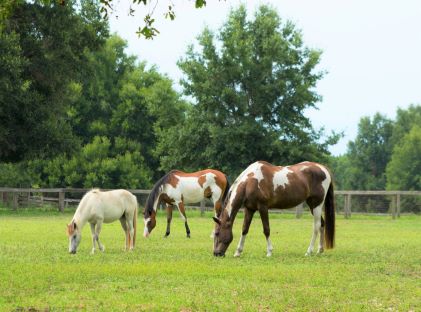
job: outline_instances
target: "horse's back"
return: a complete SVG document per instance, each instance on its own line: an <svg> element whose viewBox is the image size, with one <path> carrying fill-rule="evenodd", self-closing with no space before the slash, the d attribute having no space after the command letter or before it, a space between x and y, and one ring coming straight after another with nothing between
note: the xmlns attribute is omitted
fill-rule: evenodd
<svg viewBox="0 0 421 312"><path fill-rule="evenodd" d="M94 190L86 194L85 196L88 196L88 202L86 203L89 208L92 218L102 218L105 223L114 221L121 218L123 215L127 214L131 215L134 213L137 206L137 202L136 198L133 194L126 190L119 189L117 190L107 191L103 192L98 190Z"/></svg>
<svg viewBox="0 0 421 312"><path fill-rule="evenodd" d="M245 200L246 206L256 206L256 202L261 202L269 208L274 208L285 209L294 207L310 198L315 198L316 200L323 199L325 194L324 187L332 182L326 167L320 164L312 162L304 162L297 164L286 166L276 166L264 161L258 161L247 168L240 176L238 182L245 181Z"/></svg>

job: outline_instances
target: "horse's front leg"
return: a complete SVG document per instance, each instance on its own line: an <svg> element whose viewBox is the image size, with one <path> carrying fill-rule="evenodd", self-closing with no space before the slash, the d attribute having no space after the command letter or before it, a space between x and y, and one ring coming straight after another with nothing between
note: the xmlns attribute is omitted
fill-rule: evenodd
<svg viewBox="0 0 421 312"><path fill-rule="evenodd" d="M178 202L177 205L179 211L185 223L186 234L189 239L190 237L190 230L187 221L187 219L185 211L184 203L182 202Z"/></svg>
<svg viewBox="0 0 421 312"><path fill-rule="evenodd" d="M245 210L245 216L244 218L242 231L242 235L238 244L237 248L235 252L234 257L239 257L241 254L243 250L246 236L248 233L249 229L255 210L251 210L247 208Z"/></svg>
<svg viewBox="0 0 421 312"><path fill-rule="evenodd" d="M90 222L90 226L92 238L92 242L93 246L91 252L91 254L94 254L95 252L95 244L96 240L95 229L95 224L91 223Z"/></svg>
<svg viewBox="0 0 421 312"><path fill-rule="evenodd" d="M214 216L218 219L221 213L222 207L221 201L220 198L219 200L220 194L218 198L214 197L215 192L212 196L212 199L214 203ZM211 233L210 238L214 238L215 230L216 225L215 225Z"/></svg>
<svg viewBox="0 0 421 312"><path fill-rule="evenodd" d="M168 237L170 234L170 228L172 219L173 207L171 204L167 204L166 206L167 218L167 227L166 232L164 237Z"/></svg>
<svg viewBox="0 0 421 312"><path fill-rule="evenodd" d="M102 228L102 220L97 222L95 230L95 237L99 248L101 252L105 251L105 246L100 243L99 236L100 233Z"/></svg>
<svg viewBox="0 0 421 312"><path fill-rule="evenodd" d="M321 218L323 203L322 204L313 209L313 230L312 237L310 243L310 244L305 255L308 256L312 254L314 249L314 245L316 241L319 231L321 231ZM323 252L321 251L319 250L319 252Z"/></svg>
<svg viewBox="0 0 421 312"><path fill-rule="evenodd" d="M271 243L270 236L270 232L269 219L268 210L266 206L264 207L259 207L259 211L261 218L263 227L263 231L266 238L267 244L267 257L273 256L272 255L273 247Z"/></svg>

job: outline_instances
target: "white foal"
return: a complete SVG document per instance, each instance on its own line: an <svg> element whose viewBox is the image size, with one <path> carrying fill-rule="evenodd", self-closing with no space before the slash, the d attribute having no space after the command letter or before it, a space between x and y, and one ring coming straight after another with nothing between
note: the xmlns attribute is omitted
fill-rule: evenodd
<svg viewBox="0 0 421 312"><path fill-rule="evenodd" d="M127 190L114 190L105 192L95 189L86 193L81 200L70 224L67 225L67 234L69 238L69 252L75 254L78 246L81 240L82 229L88 221L91 229L93 247L91 252L95 253L95 244L97 243L100 251L105 251L104 245L100 243L99 236L103 223L110 223L119 219L126 236L126 250L135 248L137 213L138 204L136 197Z"/></svg>

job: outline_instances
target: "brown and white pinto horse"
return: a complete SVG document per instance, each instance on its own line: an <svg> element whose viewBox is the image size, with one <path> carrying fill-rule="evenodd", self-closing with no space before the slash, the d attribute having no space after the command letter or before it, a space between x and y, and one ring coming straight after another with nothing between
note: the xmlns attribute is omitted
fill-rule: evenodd
<svg viewBox="0 0 421 312"><path fill-rule="evenodd" d="M241 207L245 207L245 213L242 234L234 256L239 257L243 251L245 239L255 212L259 211L262 221L264 233L267 241L267 257L271 256L273 248L270 239L270 232L268 210L272 208L285 209L294 207L304 202L308 204L314 217L313 234L306 255L310 255L313 251L315 242L319 232L320 234L318 253L324 252L324 244L328 249L334 247L335 222L334 193L331 175L326 167L320 164L312 162L304 162L286 167L276 166L263 161L259 161L252 164L239 175L231 187L224 203L224 207L220 218L213 218L217 224L214 240L214 256L224 256L227 249L233 239L232 228L237 213ZM325 221L322 216L323 206L325 211Z"/></svg>
<svg viewBox="0 0 421 312"><path fill-rule="evenodd" d="M181 215L184 220L187 237L190 237L190 230L187 222L187 218L185 212L185 204L190 203L195 203L199 202L205 198L210 198L214 205L215 215L218 216L220 214L221 208L229 187L225 174L219 171L211 169L208 169L197 172L189 173L177 170L172 170L160 179L153 187L147 199L144 212L144 220L145 224L144 235L147 238L156 225L156 213L158 205L162 201L167 204L167 227L165 237L170 234L170 226L172 218L172 213L173 205L176 205Z"/></svg>

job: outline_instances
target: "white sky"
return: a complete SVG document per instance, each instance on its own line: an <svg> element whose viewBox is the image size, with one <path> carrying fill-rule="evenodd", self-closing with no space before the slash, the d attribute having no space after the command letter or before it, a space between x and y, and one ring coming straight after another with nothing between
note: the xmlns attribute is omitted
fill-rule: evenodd
<svg viewBox="0 0 421 312"><path fill-rule="evenodd" d="M317 91L324 99L318 103L319 110L310 110L306 112L312 121L315 128L325 127L327 134L330 130L343 131L346 136L330 150L334 155L345 154L347 142L355 138L359 121L362 116L373 116L377 111L393 119L398 107L405 108L410 104L421 104L421 1L415 0L392 1L388 0L355 0L351 1L329 0L310 0L248 1L228 0L224 1L208 0L207 6L201 9L194 9L194 1L182 0L173 0L176 19L171 21L164 18L163 13L169 4L168 0L160 0L154 12L155 26L161 33L153 40L139 39L135 33L139 26L143 26L143 16L154 7L137 6L136 17L127 17L128 7L132 0L114 0L116 3L114 16L110 17L111 32L115 32L128 41L128 53L157 66L161 73L167 74L174 82L179 91L177 84L182 75L175 62L185 55L188 44L195 43L195 39L205 25L216 31L221 27L232 7L236 8L241 3L245 3L251 15L260 4L271 4L278 12L282 19L293 21L303 34L305 43L308 47L321 49L323 53L319 68L328 72L318 84Z"/></svg>

